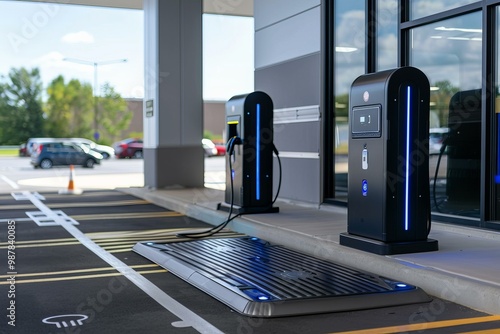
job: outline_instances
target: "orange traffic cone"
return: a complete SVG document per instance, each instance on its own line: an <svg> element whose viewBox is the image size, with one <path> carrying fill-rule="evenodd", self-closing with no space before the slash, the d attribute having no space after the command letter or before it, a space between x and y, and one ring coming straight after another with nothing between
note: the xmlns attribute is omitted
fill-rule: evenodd
<svg viewBox="0 0 500 334"><path fill-rule="evenodd" d="M75 194L77 195L82 193L83 192L81 189L77 189L75 188L74 179L75 174L73 165L70 165L70 177L67 189L61 190L60 189L59 194Z"/></svg>

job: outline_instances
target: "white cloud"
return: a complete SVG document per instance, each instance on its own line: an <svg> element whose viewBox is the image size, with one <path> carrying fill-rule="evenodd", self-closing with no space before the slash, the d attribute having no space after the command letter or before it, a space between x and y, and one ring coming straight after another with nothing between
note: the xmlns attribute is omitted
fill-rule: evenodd
<svg viewBox="0 0 500 334"><path fill-rule="evenodd" d="M62 41L66 43L85 43L89 44L94 42L94 36L89 33L85 31L78 31L80 32L69 33L65 35L62 37Z"/></svg>
<svg viewBox="0 0 500 334"><path fill-rule="evenodd" d="M64 57L61 53L54 51L53 51L32 60L32 63L36 65L40 65L41 64L58 62L62 61Z"/></svg>

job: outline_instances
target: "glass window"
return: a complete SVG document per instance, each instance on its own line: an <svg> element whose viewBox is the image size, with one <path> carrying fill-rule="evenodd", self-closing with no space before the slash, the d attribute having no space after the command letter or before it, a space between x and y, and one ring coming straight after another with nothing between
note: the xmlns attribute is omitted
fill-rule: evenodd
<svg viewBox="0 0 500 334"><path fill-rule="evenodd" d="M377 71L388 69L396 68L398 63L398 49L397 51L398 44L398 19L399 15L398 8L398 0L379 0L377 3L377 59L376 61Z"/></svg>
<svg viewBox="0 0 500 334"><path fill-rule="evenodd" d="M495 195L496 199L495 216L497 221L500 220L500 151L500 85L500 23L499 19L500 15L500 7L497 7L496 10L497 24L496 29L496 65L495 67L497 71L495 81L496 81L495 100L495 105L496 127L496 143L491 146L495 148L496 154L495 159L496 157L495 184Z"/></svg>
<svg viewBox="0 0 500 334"><path fill-rule="evenodd" d="M348 127L349 93L352 82L359 76L365 73L366 17L365 0L354 0L350 1L335 1L335 62L334 66L335 100L335 135L334 139L335 155L335 197L341 199L347 199L347 164L348 142Z"/></svg>
<svg viewBox="0 0 500 334"><path fill-rule="evenodd" d="M410 0L410 19L414 20L422 17L434 14L448 10L460 7L471 3L478 2L477 0Z"/></svg>
<svg viewBox="0 0 500 334"><path fill-rule="evenodd" d="M473 217L479 217L480 178L481 126L481 84L482 48L481 11L419 27L411 30L410 64L423 70L429 79L431 86L430 136L429 140L430 152L430 169L431 205L433 213L442 213Z"/></svg>

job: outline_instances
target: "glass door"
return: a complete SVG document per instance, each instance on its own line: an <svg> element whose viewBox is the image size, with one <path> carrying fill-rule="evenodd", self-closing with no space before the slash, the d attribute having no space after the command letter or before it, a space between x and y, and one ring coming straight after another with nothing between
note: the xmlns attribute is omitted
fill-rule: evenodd
<svg viewBox="0 0 500 334"><path fill-rule="evenodd" d="M409 50L410 64L422 70L428 76L431 86L430 121L430 136L429 140L430 156L430 177L431 205L433 214L443 214L474 218L480 218L481 164L481 155L482 65L482 13L478 11L418 27L410 30Z"/></svg>

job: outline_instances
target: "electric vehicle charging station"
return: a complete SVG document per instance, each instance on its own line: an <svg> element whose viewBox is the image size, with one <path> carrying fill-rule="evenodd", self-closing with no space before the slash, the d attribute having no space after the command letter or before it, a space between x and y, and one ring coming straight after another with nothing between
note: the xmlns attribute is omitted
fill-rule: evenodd
<svg viewBox="0 0 500 334"><path fill-rule="evenodd" d="M248 94L234 96L226 102L226 134L227 138L225 203L220 203L218 209L242 214L278 212L279 208L273 206L273 154L275 150L273 142L273 101L265 92L253 92Z"/></svg>
<svg viewBox="0 0 500 334"><path fill-rule="evenodd" d="M352 84L350 93L348 179L348 232L340 234L340 244L378 254L391 254L433 251L438 249L438 241L428 238L430 228L429 155L428 151L429 133L429 110L430 88L429 81L423 72L413 67L404 67L360 76Z"/></svg>

